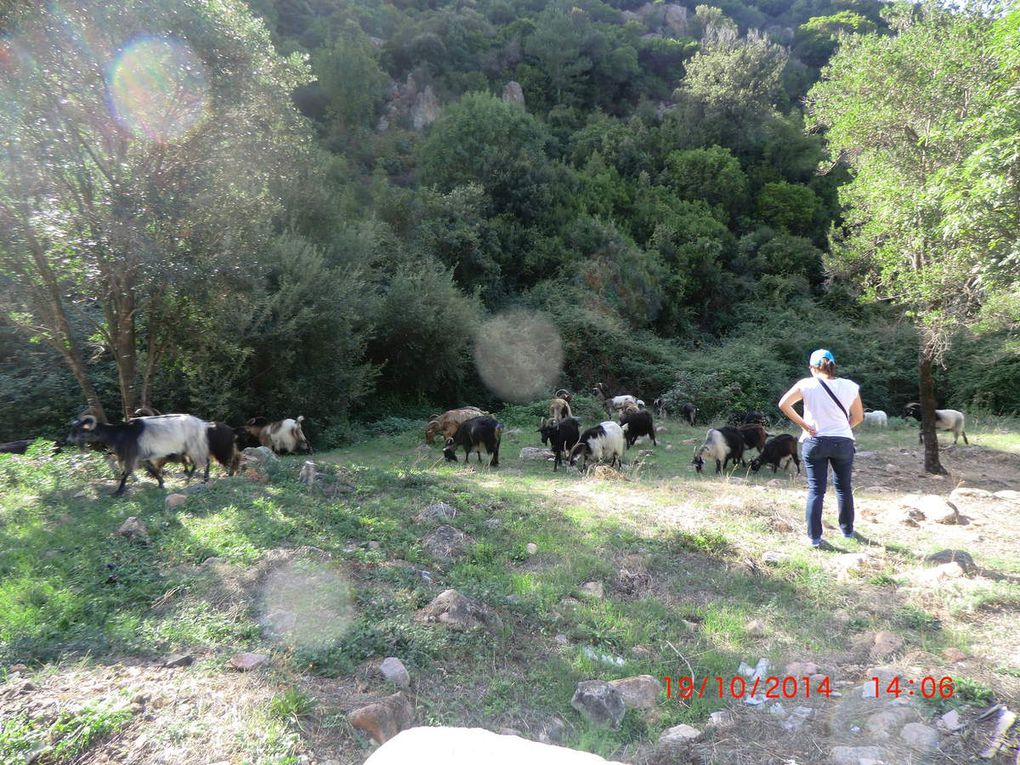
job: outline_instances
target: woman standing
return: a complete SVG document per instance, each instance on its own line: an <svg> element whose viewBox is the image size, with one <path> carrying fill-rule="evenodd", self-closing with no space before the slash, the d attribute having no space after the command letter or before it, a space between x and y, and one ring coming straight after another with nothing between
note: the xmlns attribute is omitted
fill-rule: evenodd
<svg viewBox="0 0 1020 765"><path fill-rule="evenodd" d="M854 507L852 491L852 471L855 449L852 429L863 421L864 413L858 385L851 380L836 378L836 360L830 350L820 349L812 353L809 362L810 377L799 380L780 400L778 406L788 419L803 429L800 438L808 486L806 512L807 530L812 546L821 546L823 501L827 486L828 466L832 466L839 511L838 522L845 538L854 538ZM803 401L804 417L800 416L793 407L798 401Z"/></svg>

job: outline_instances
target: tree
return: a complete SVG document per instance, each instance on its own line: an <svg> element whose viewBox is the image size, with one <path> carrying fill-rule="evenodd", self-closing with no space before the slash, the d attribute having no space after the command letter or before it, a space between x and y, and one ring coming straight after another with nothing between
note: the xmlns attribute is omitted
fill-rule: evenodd
<svg viewBox="0 0 1020 765"><path fill-rule="evenodd" d="M728 149L717 146L707 148L673 152L667 158L669 181L676 190L680 198L691 201L702 200L714 207L718 206L726 211L726 218L731 221L746 209L748 201L748 180L739 162Z"/></svg>
<svg viewBox="0 0 1020 765"><path fill-rule="evenodd" d="M73 328L79 320L89 322L91 339L116 361L123 414L128 417L144 399L156 367L171 349L166 337L176 300L197 301L224 289L268 240L269 223L279 208L276 191L300 165L308 134L290 102L289 93L308 76L299 59L278 57L262 24L240 0L218 2L133 0L113 5L95 0L69 8L41 3L19 20L0 80L5 108L0 116L0 231L0 260L12 278L10 318L32 336L54 347L70 366L90 405L103 414L82 350L87 338Z"/></svg>
<svg viewBox="0 0 1020 765"><path fill-rule="evenodd" d="M920 6L897 5L888 17L896 33L890 36L869 35L846 37L820 82L810 93L811 123L827 128L832 154L850 163L854 179L839 191L846 210L845 224L835 248L833 265L841 273L861 280L864 297L896 303L919 327L919 384L926 471L943 474L934 426L935 395L932 368L942 359L955 330L974 321L983 305L1003 294L1001 281L981 277L995 270L998 256L1012 245L988 251L982 247L991 221L1004 218L977 205L962 215L952 211L960 188L946 179L962 179L983 146L979 131L968 129L995 113L999 97L1016 84L1016 69L1004 65L1004 51L989 47L995 25L974 7L950 11L931 5ZM1005 218L1016 214L1017 196L1003 198Z"/></svg>

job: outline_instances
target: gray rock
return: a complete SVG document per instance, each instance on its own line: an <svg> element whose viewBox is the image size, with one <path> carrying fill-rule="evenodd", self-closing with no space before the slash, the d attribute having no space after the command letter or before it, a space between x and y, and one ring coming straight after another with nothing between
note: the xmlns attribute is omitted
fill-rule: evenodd
<svg viewBox="0 0 1020 765"><path fill-rule="evenodd" d="M993 496L1000 499L1016 503L1020 503L1020 492L1013 490L1001 490L995 492Z"/></svg>
<svg viewBox="0 0 1020 765"><path fill-rule="evenodd" d="M688 26L687 21L688 9L683 6L671 4L666 5L664 20L665 25L676 35L684 35L687 31Z"/></svg>
<svg viewBox="0 0 1020 765"><path fill-rule="evenodd" d="M940 550L936 554L935 552L923 559L929 563L958 563L965 573L973 573L977 570L977 566L969 553L963 550Z"/></svg>
<svg viewBox="0 0 1020 765"><path fill-rule="evenodd" d="M729 728L736 724L736 717L731 711L725 710L712 712L709 717L709 726L716 727L722 729Z"/></svg>
<svg viewBox="0 0 1020 765"><path fill-rule="evenodd" d="M937 723L938 727L951 733L961 730L964 726L960 719L958 711L954 709L947 712L940 717Z"/></svg>
<svg viewBox="0 0 1020 765"><path fill-rule="evenodd" d="M269 462L278 461L278 457L269 447L263 446L257 447L250 447L243 449L241 453L242 459L242 463L252 463L256 465L260 465Z"/></svg>
<svg viewBox="0 0 1020 765"><path fill-rule="evenodd" d="M660 702L663 692L662 683L656 678L650 675L641 675L633 677L619 679L610 681L610 685L614 687L621 695L626 706L634 708L652 709Z"/></svg>
<svg viewBox="0 0 1020 765"><path fill-rule="evenodd" d="M434 558L449 561L462 556L470 545L474 544L474 540L459 530L449 525L443 525L430 532L422 541L423 548Z"/></svg>
<svg viewBox="0 0 1020 765"><path fill-rule="evenodd" d="M885 631L881 631L875 634L873 646L870 653L873 659L885 659L894 654L903 646L904 642L902 638L891 632Z"/></svg>
<svg viewBox="0 0 1020 765"><path fill-rule="evenodd" d="M762 558L763 562L771 564L777 564L782 562L788 558L787 554L779 551L770 550L763 553Z"/></svg>
<svg viewBox="0 0 1020 765"><path fill-rule="evenodd" d="M546 461L555 457L552 451L543 448L535 447L525 447L520 450L519 459L523 461Z"/></svg>
<svg viewBox="0 0 1020 765"><path fill-rule="evenodd" d="M950 525L959 523L959 514L955 505L944 497L932 494L924 495L909 495L902 500L906 506L915 508L923 513L927 519L937 523Z"/></svg>
<svg viewBox="0 0 1020 765"><path fill-rule="evenodd" d="M538 550L537 544L533 543L528 543L526 546L526 551L529 556L537 554Z"/></svg>
<svg viewBox="0 0 1020 765"><path fill-rule="evenodd" d="M982 489L969 487L958 487L950 493L949 498L955 505L959 499L992 499L994 496L993 492Z"/></svg>
<svg viewBox="0 0 1020 765"><path fill-rule="evenodd" d="M909 746L913 748L928 751L933 750L937 747L939 736L937 730L921 723L909 723L904 725L900 732L900 739Z"/></svg>
<svg viewBox="0 0 1020 765"><path fill-rule="evenodd" d="M571 705L587 719L594 724L605 727L619 728L625 713L625 704L622 694L608 682L596 680L578 682L574 695L571 700Z"/></svg>
<svg viewBox="0 0 1020 765"><path fill-rule="evenodd" d="M701 737L702 732L696 728L685 724L681 724L663 731L660 735L658 744L670 746L683 745L695 741Z"/></svg>
<svg viewBox="0 0 1020 765"><path fill-rule="evenodd" d="M503 87L502 98L504 102L521 105L525 105L525 100L522 87L519 82L511 80Z"/></svg>
<svg viewBox="0 0 1020 765"><path fill-rule="evenodd" d="M145 525L134 516L131 516L126 519L117 530L115 534L124 537L130 541L145 545L149 544L150 540Z"/></svg>
<svg viewBox="0 0 1020 765"><path fill-rule="evenodd" d="M380 665L380 671L386 680L402 688L408 688L410 685L410 677L408 671L399 658L393 657L387 657Z"/></svg>
<svg viewBox="0 0 1020 765"><path fill-rule="evenodd" d="M561 719L557 717L553 717L543 726L539 736L539 741L544 744L558 745L562 743L566 732L566 723Z"/></svg>
<svg viewBox="0 0 1020 765"><path fill-rule="evenodd" d="M868 763L875 765L883 762L883 750L876 746L835 746L830 753L830 761L832 765L864 765Z"/></svg>
<svg viewBox="0 0 1020 765"><path fill-rule="evenodd" d="M423 622L444 624L456 631L467 631L477 628L482 628L492 632L499 632L503 626L501 620L494 610L482 603L466 597L454 589L448 589L439 595L427 606L419 612L417 618Z"/></svg>
<svg viewBox="0 0 1020 765"><path fill-rule="evenodd" d="M595 581L589 581L580 586L579 592L581 596L587 599L600 600L604 598L604 586L601 582Z"/></svg>
<svg viewBox="0 0 1020 765"><path fill-rule="evenodd" d="M254 653L245 652L234 655L228 662L231 668L244 672L250 671L261 666L269 661L269 657L265 655Z"/></svg>
<svg viewBox="0 0 1020 765"><path fill-rule="evenodd" d="M377 742L381 744L394 737L401 731L411 726L414 716L414 707L402 693L398 692L376 703L365 706L349 714L348 718L352 726L366 733Z"/></svg>
<svg viewBox="0 0 1020 765"><path fill-rule="evenodd" d="M422 522L451 520L456 517L457 513L456 508L444 502L438 502L430 505L417 514L417 521Z"/></svg>
<svg viewBox="0 0 1020 765"><path fill-rule="evenodd" d="M436 120L440 111L440 105L430 85L427 85L424 90L415 97L415 101L411 111L412 124L415 130L419 132Z"/></svg>

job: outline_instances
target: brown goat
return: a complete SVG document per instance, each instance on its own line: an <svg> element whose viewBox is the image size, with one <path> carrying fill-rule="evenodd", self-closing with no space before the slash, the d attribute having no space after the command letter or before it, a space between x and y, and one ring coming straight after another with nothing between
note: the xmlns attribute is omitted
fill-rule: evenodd
<svg viewBox="0 0 1020 765"><path fill-rule="evenodd" d="M425 439L428 444L433 444L437 435L443 434L443 443L456 434L458 428L463 422L486 413L476 407L463 407L456 409L449 410L441 415L434 415L427 424L425 432Z"/></svg>
<svg viewBox="0 0 1020 765"><path fill-rule="evenodd" d="M552 421L557 422L568 417L572 416L572 414L569 403L566 399L560 397L552 398L549 404L549 414Z"/></svg>

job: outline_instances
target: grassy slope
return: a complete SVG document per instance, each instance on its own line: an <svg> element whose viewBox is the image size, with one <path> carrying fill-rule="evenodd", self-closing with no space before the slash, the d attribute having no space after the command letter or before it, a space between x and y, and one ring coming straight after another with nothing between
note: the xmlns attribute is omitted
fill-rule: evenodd
<svg viewBox="0 0 1020 765"><path fill-rule="evenodd" d="M733 676L739 661L812 659L828 667L856 666L848 648L861 632L888 628L928 655L950 646L990 657L973 686L1009 696L1018 690L1008 628L1020 607L1020 562L1009 526L982 528L982 543L966 547L991 574L958 587L912 587L920 556L948 546L946 527L885 527L867 505L890 497L867 488L878 480L862 467L857 480L865 542L832 542L839 552L868 551L873 560L860 575L834 576L835 552L815 552L802 545L803 481L772 480L771 474L731 479L695 475L686 463L705 430L670 422L653 456L634 467L642 442L629 452L628 480L603 480L516 459L519 447L536 443L522 418L506 439L499 471L443 463L439 451L421 448L418 431L386 436L315 458L326 477L310 490L295 480L300 459L286 458L273 467L268 485L241 477L217 479L176 512L163 509L164 494L146 479L131 485L127 499L110 500L99 460L88 454L42 461L0 456L0 681L11 664L24 661L44 675L66 665L66 655L89 654L89 661L156 659L174 650L191 650L214 684L226 657L241 649L273 653L273 670L223 755L258 761L284 761L304 747L359 763L369 746L344 721L368 659L401 656L415 680L419 722L517 728L534 737L554 715L567 722L566 744L627 758L671 724L700 721L723 702L713 698L662 705L649 715L630 710L619 732L589 727L569 705L575 684L582 679L651 675ZM284 593L309 592L294 608L303 623L331 613L334 627L297 640L272 641L258 621L269 609L266 556L305 545L332 554L322 567L297 564L291 573L305 583ZM507 628L500 635L460 634L414 622L412 613L449 586L497 607ZM859 447L905 466L888 487L945 494L953 487L919 475L914 429L901 425L883 433L864 432ZM437 523L416 521L418 511L439 500L459 509L453 523L476 543L453 564L430 559L420 542ZM949 451L964 457L992 448L1009 459L1020 451L1015 423L971 423L971 450ZM128 515L143 519L154 541L139 547L111 534ZM605 583L605 599L585 601L578 588L590 579ZM997 472L990 488L1020 485L1015 459L1009 472ZM623 569L649 574L632 592L618 583ZM22 744L54 722L39 719L17 734ZM210 760L199 732L176 733ZM626 661L618 667L586 656L585 647ZM778 565L760 562L766 549L788 554ZM765 623L764 635L751 635L744 626L753 618ZM247 733L272 729L254 749ZM834 520L830 493L825 521Z"/></svg>

